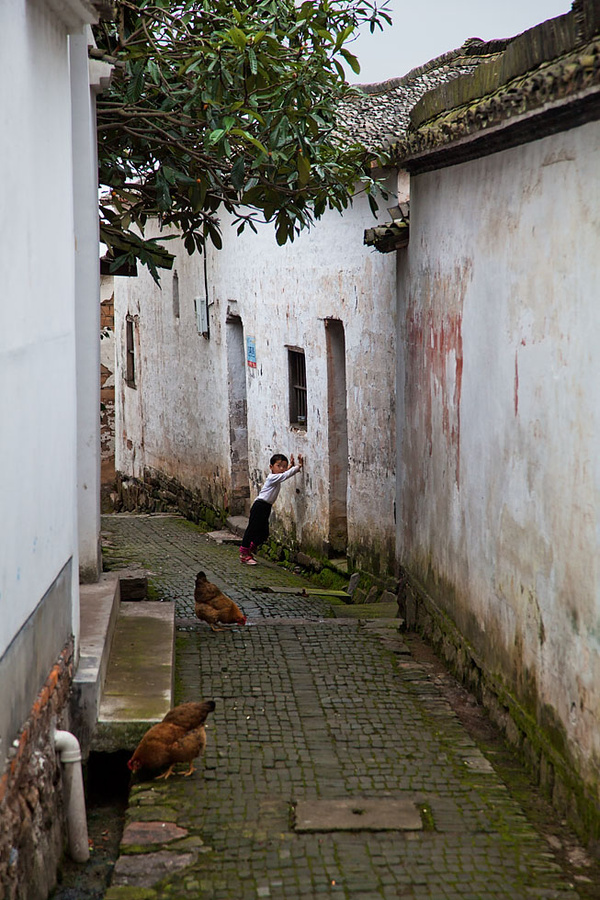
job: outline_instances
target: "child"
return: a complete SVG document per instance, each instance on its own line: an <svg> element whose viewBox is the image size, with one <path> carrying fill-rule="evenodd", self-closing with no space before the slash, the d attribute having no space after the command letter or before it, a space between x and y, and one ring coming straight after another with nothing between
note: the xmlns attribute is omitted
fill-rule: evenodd
<svg viewBox="0 0 600 900"><path fill-rule="evenodd" d="M270 469L271 473L267 478L257 498L252 505L249 518L249 522L244 534L240 548L240 562L249 565L257 565L254 555L258 548L269 537L269 521L272 505L278 497L282 482L296 475L303 466L303 456L298 453L298 465L296 465L292 454L290 463L284 454L274 454L270 461Z"/></svg>

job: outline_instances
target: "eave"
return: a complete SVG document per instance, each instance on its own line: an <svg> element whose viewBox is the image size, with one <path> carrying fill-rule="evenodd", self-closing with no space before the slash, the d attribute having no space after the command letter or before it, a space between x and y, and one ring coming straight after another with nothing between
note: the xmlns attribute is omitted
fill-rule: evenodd
<svg viewBox="0 0 600 900"><path fill-rule="evenodd" d="M101 19L110 19L114 17L115 9L113 0L47 0L49 6L64 24L69 31L77 31L89 24L95 24Z"/></svg>
<svg viewBox="0 0 600 900"><path fill-rule="evenodd" d="M457 164L569 129L600 118L600 36L556 58L547 61L499 86L486 95L452 107L450 101L444 110L440 111L440 99L434 96L429 111L438 110L432 117L424 121L424 109L416 110L418 125L393 147L392 155L397 165L414 174ZM455 97L465 93L465 86L456 84L447 88L456 91Z"/></svg>
<svg viewBox="0 0 600 900"><path fill-rule="evenodd" d="M544 64L504 85L492 94L441 114L423 124L392 149L395 163L413 174L450 166L544 137L600 118L600 40L596 39L561 58Z"/></svg>
<svg viewBox="0 0 600 900"><path fill-rule="evenodd" d="M407 221L389 222L364 231L364 244L368 246L372 246L378 251L382 253L388 253L406 247L409 242L409 224Z"/></svg>

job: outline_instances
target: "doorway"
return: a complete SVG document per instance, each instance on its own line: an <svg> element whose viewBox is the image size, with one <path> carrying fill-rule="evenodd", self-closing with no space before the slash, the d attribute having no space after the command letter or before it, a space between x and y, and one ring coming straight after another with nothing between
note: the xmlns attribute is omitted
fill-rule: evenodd
<svg viewBox="0 0 600 900"><path fill-rule="evenodd" d="M228 316L226 324L227 328L226 335L228 377L228 401L230 449L231 483L232 487L229 505L231 515L247 515L250 495L248 456L247 398L243 325L240 316Z"/></svg>
<svg viewBox="0 0 600 900"><path fill-rule="evenodd" d="M348 434L347 398L346 393L346 365L345 336L343 323L336 319L325 319L327 353L328 448L329 464L329 546L331 555L346 555L347 541Z"/></svg>

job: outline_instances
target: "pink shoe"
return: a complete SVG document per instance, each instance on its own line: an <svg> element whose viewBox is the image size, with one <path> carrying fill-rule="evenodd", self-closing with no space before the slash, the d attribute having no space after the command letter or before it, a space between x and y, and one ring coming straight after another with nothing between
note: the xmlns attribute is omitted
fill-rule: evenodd
<svg viewBox="0 0 600 900"><path fill-rule="evenodd" d="M252 552L250 548L244 546L240 546L239 552L240 556L240 562L250 565L256 565Z"/></svg>

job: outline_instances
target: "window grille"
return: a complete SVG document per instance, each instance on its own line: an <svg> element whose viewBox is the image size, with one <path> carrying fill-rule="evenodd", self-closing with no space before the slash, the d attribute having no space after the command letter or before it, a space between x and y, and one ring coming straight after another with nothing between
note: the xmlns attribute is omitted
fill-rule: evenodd
<svg viewBox="0 0 600 900"><path fill-rule="evenodd" d="M129 316L126 319L126 382L130 387L135 387L135 345L134 322L133 317Z"/></svg>
<svg viewBox="0 0 600 900"><path fill-rule="evenodd" d="M305 355L303 351L288 349L289 371L290 399L290 424L300 427L306 428L307 423L307 394L306 371Z"/></svg>
<svg viewBox="0 0 600 900"><path fill-rule="evenodd" d="M177 271L174 271L173 274L172 291L173 313L176 318L180 318L180 310L179 287L179 277Z"/></svg>

